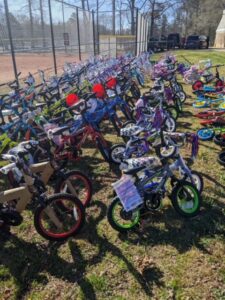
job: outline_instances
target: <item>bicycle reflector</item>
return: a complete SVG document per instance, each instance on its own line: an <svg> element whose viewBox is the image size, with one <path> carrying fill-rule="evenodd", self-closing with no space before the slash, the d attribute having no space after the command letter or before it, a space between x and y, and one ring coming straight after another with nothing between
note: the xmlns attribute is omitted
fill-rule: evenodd
<svg viewBox="0 0 225 300"><path fill-rule="evenodd" d="M112 77L108 79L106 83L106 87L109 89L115 89L117 84L116 78Z"/></svg>
<svg viewBox="0 0 225 300"><path fill-rule="evenodd" d="M92 90L94 94L95 92L96 97L102 99L106 96L104 95L106 95L104 86L101 84L94 84Z"/></svg>
<svg viewBox="0 0 225 300"><path fill-rule="evenodd" d="M66 98L66 103L68 107L70 107L79 101L79 97L75 94L69 94Z"/></svg>

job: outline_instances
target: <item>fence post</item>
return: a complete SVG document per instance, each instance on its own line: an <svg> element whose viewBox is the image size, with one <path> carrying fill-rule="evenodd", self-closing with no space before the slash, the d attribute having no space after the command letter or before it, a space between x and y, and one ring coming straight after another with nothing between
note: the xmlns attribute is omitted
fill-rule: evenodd
<svg viewBox="0 0 225 300"><path fill-rule="evenodd" d="M51 4L51 0L48 0L49 11L50 23L51 35L52 51L53 57L54 69L56 75L57 73L57 68L56 57L55 48L54 35L53 26L52 17Z"/></svg>
<svg viewBox="0 0 225 300"><path fill-rule="evenodd" d="M140 54L142 50L141 46L142 48L142 37L143 25L142 27L143 23L143 17L141 14L140 28L140 37L139 50L139 54Z"/></svg>
<svg viewBox="0 0 225 300"><path fill-rule="evenodd" d="M92 10L92 20L93 34L93 47L94 55L96 55L96 51L95 47L96 45L95 30L95 21L94 17L95 19L94 10Z"/></svg>
<svg viewBox="0 0 225 300"><path fill-rule="evenodd" d="M9 37L10 43L11 54L13 65L14 72L15 78L18 84L18 82L17 69L15 55L13 42L12 37L11 26L10 22L9 15L8 0L4 0L5 11L7 24Z"/></svg>
<svg viewBox="0 0 225 300"><path fill-rule="evenodd" d="M96 21L96 28L97 30L96 29L97 36L97 40L96 38L97 42L97 52L98 56L100 53L99 38L99 0L97 0L97 6Z"/></svg>
<svg viewBox="0 0 225 300"><path fill-rule="evenodd" d="M78 44L79 58L80 62L81 60L81 50L80 39L80 35L79 20L79 14L78 7L76 7L77 22L77 28L78 40Z"/></svg>
<svg viewBox="0 0 225 300"><path fill-rule="evenodd" d="M135 53L137 57L138 53L138 8L136 8L136 38L135 45L136 43L136 48Z"/></svg>

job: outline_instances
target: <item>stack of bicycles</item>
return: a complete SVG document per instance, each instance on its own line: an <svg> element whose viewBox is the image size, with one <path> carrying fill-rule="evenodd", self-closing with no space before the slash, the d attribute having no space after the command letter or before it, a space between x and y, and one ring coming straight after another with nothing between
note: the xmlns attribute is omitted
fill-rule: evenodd
<svg viewBox="0 0 225 300"><path fill-rule="evenodd" d="M1 193L0 204L0 226L6 230L11 226L18 226L23 220L21 212L29 206L34 207L34 226L39 234L48 240L64 240L80 231L85 221L85 208L89 205L92 195L92 184L88 176L73 168L77 160L82 158L82 151L88 139L92 142L107 163L119 165L124 175L114 188L118 196L109 208L108 218L110 223L114 228L123 230L130 229L138 224L143 211L159 209L161 201L167 192L166 182L171 179L172 190L171 197L175 209L183 216L191 217L198 214L201 202L200 194L203 188L203 182L200 174L191 170L180 153L180 148L187 141L192 143L192 159L197 155L198 141L195 135L176 133L176 122L182 111L182 106L186 99L186 95L177 79L178 68L172 55L161 61L152 68L147 52L137 57L124 56L116 59L96 57L79 64L65 64L63 75L46 79L45 71L39 71L41 82L38 86L30 73L21 88L17 80L8 84L11 92L0 97L1 115L0 154L4 153L3 158L11 163L0 169L7 178L9 189ZM122 139L124 143L112 145L105 139L103 125L105 121L109 123L114 133ZM153 86L141 96L140 86L145 86L145 77L150 75L150 70L154 80ZM129 186L133 192L130 199L124 199L120 191ZM117 223L116 212L119 207L122 222L127 221L124 225ZM151 151L155 152L155 156L145 158ZM179 179L173 174L179 172Z"/></svg>

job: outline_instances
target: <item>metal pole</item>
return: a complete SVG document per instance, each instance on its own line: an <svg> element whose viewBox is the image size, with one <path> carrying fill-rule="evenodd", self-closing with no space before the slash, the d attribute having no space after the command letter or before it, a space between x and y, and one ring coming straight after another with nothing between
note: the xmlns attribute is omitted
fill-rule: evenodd
<svg viewBox="0 0 225 300"><path fill-rule="evenodd" d="M10 43L11 54L13 65L15 79L17 80L17 84L18 82L17 69L15 55L13 43L11 28L10 22L9 15L8 0L4 0L4 4L5 8L6 18L8 30L8 32Z"/></svg>
<svg viewBox="0 0 225 300"><path fill-rule="evenodd" d="M146 23L147 21L145 17L144 20L144 38L143 51L144 51L148 50L146 48L147 37L146 36Z"/></svg>
<svg viewBox="0 0 225 300"><path fill-rule="evenodd" d="M96 21L97 25L96 23L97 27L97 52L98 56L100 52L99 41L99 0L97 0L97 10Z"/></svg>
<svg viewBox="0 0 225 300"><path fill-rule="evenodd" d="M140 31L140 37L139 50L139 54L140 54L142 50L141 46L142 48L142 37L143 25L142 27L143 23L143 17L141 14L141 19L140 26L141 30Z"/></svg>
<svg viewBox="0 0 225 300"><path fill-rule="evenodd" d="M137 57L138 53L138 9L136 9L136 38L135 45L136 43L136 48L135 53Z"/></svg>
<svg viewBox="0 0 225 300"><path fill-rule="evenodd" d="M110 36L108 39L108 47L109 55L109 59L111 57L111 53L110 48L111 47L110 40Z"/></svg>
<svg viewBox="0 0 225 300"><path fill-rule="evenodd" d="M115 35L116 33L116 27L115 29L116 25L116 21L115 23L116 19L115 21L116 17L115 11L115 7L116 3L115 5L115 0L112 0L112 34Z"/></svg>
<svg viewBox="0 0 225 300"><path fill-rule="evenodd" d="M77 27L78 41L78 46L79 56L79 60L81 60L81 49L80 40L80 36L79 21L79 14L78 7L76 7L77 22Z"/></svg>
<svg viewBox="0 0 225 300"><path fill-rule="evenodd" d="M95 30L95 19L93 18L95 18L94 14L94 10L92 10L92 19L93 33L93 47L94 55L96 55L96 51L95 47L96 45Z"/></svg>
<svg viewBox="0 0 225 300"><path fill-rule="evenodd" d="M120 21L120 34L121 36L122 28L122 23L121 16L122 18L121 14L121 10L119 11Z"/></svg>
<svg viewBox="0 0 225 300"><path fill-rule="evenodd" d="M65 15L64 8L64 4L62 1L62 9L63 23L63 27L64 33L66 33L65 22ZM65 46L65 52L67 52L67 45L63 45ZM64 44L66 44L65 41Z"/></svg>
<svg viewBox="0 0 225 300"><path fill-rule="evenodd" d="M57 73L57 69L56 56L55 49L54 34L53 26L52 17L51 4L51 0L48 0L49 11L50 23L51 34L52 50L53 57L54 69L56 75Z"/></svg>

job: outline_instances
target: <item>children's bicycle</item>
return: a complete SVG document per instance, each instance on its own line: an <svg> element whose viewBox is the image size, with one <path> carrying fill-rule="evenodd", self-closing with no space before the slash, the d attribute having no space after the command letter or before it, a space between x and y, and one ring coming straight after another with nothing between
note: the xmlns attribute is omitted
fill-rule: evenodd
<svg viewBox="0 0 225 300"><path fill-rule="evenodd" d="M1 173L6 175L13 174L17 182L24 181L19 187L13 188L0 193L0 223L2 228L9 226L17 226L21 224L23 220L21 214L33 199L37 204L37 205L34 211L34 225L37 232L43 237L48 240L59 241L63 241L79 232L84 224L85 218L85 210L80 200L72 195L60 193L49 197L46 196L46 189L44 183L38 176L33 174L30 169L26 164L24 158L28 153L21 150L18 156L8 155L4 155L4 159L11 161L12 163L0 169Z"/></svg>
<svg viewBox="0 0 225 300"><path fill-rule="evenodd" d="M117 195L113 200L109 206L107 214L108 221L114 229L120 232L126 232L133 229L140 223L142 215L146 214L150 211L159 209L161 205L162 200L165 196L167 191L166 183L170 178L172 186L172 191L169 195L169 197L175 210L182 216L188 218L198 215L201 207L201 196L195 184L194 178L190 174L190 182L186 180L190 171L186 169L181 156L175 157L175 161L170 165L164 158L162 161L162 165L156 163L154 158L144 158L136 159L136 163L132 164L132 167L125 170L124 169L122 178L113 185L115 191ZM182 179L178 179L173 173L181 168L185 175Z"/></svg>

